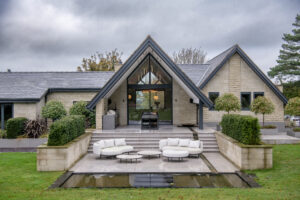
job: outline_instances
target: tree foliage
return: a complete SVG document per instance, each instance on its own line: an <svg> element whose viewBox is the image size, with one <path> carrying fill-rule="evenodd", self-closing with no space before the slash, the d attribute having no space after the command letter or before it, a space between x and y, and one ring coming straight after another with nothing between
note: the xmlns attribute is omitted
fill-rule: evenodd
<svg viewBox="0 0 300 200"><path fill-rule="evenodd" d="M293 98L289 99L289 100L285 108L285 113L293 116L300 116L300 97L297 97Z"/></svg>
<svg viewBox="0 0 300 200"><path fill-rule="evenodd" d="M289 80L299 80L300 74L300 15L298 14L297 14L295 23L293 23L294 29L292 29L292 34L284 34L283 39L285 43L283 44L282 45L282 50L280 50L280 53L279 57L277 61L278 65L270 69L268 73L268 75L272 78L276 78L282 84L284 81Z"/></svg>
<svg viewBox="0 0 300 200"><path fill-rule="evenodd" d="M298 81L291 82L285 83L283 85L283 92L284 96L288 98L289 100L290 98L299 97L300 95L300 80Z"/></svg>
<svg viewBox="0 0 300 200"><path fill-rule="evenodd" d="M173 59L176 64L202 64L205 62L206 54L203 50L195 48L183 48L177 52L173 52Z"/></svg>
<svg viewBox="0 0 300 200"><path fill-rule="evenodd" d="M109 52L105 52L105 54L97 52L94 54L89 58L83 58L81 66L79 66L77 67L77 71L114 71L115 67L118 63L122 63L121 56L122 56L122 52L120 52L116 49L113 50Z"/></svg>
<svg viewBox="0 0 300 200"><path fill-rule="evenodd" d="M67 114L67 113L62 103L58 101L49 101L42 109L42 116L45 118L49 118L53 120L54 121L61 118Z"/></svg>
<svg viewBox="0 0 300 200"><path fill-rule="evenodd" d="M226 93L216 99L215 104L215 109L218 111L226 111L228 114L231 111L236 111L240 110L241 106L238 98L233 94L229 93Z"/></svg>
<svg viewBox="0 0 300 200"><path fill-rule="evenodd" d="M87 102L83 101L78 101L71 107L69 112L71 116L72 115L81 115L85 116L86 127L93 127L95 124L95 112L93 111L91 111L86 108L87 104Z"/></svg>
<svg viewBox="0 0 300 200"><path fill-rule="evenodd" d="M256 114L262 114L263 116L263 127L264 125L264 115L266 114L270 114L274 112L274 105L270 100L263 96L257 96L259 97L255 98L251 105L251 111L255 113Z"/></svg>

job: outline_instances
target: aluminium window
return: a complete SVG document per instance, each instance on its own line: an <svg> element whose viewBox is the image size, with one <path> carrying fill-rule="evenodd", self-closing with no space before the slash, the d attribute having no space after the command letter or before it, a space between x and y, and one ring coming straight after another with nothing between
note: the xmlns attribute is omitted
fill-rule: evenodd
<svg viewBox="0 0 300 200"><path fill-rule="evenodd" d="M13 117L13 104L0 104L0 129L5 129L7 120Z"/></svg>
<svg viewBox="0 0 300 200"><path fill-rule="evenodd" d="M251 92L241 92L241 109L244 110L250 110L251 100Z"/></svg>
<svg viewBox="0 0 300 200"><path fill-rule="evenodd" d="M214 105L216 100L219 96L219 92L209 92L209 98L213 103ZM212 110L214 110L214 108L209 109Z"/></svg>
<svg viewBox="0 0 300 200"><path fill-rule="evenodd" d="M264 92L254 92L253 95L253 99L257 98L259 96L264 96Z"/></svg>

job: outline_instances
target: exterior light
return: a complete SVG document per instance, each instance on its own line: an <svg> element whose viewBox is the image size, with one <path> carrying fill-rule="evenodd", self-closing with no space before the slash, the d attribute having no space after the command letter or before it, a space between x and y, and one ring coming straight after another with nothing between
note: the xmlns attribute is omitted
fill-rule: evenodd
<svg viewBox="0 0 300 200"><path fill-rule="evenodd" d="M132 97L129 93L128 98L130 101L132 98Z"/></svg>
<svg viewBox="0 0 300 200"><path fill-rule="evenodd" d="M153 97L155 101L156 101L160 98L156 95Z"/></svg>

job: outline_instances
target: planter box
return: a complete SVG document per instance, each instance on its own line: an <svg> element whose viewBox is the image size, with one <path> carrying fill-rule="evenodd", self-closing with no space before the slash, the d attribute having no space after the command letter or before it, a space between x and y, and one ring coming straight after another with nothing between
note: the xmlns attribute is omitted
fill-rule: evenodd
<svg viewBox="0 0 300 200"><path fill-rule="evenodd" d="M230 137L220 132L215 133L220 152L238 167L242 170L246 170L263 169L272 168L273 164L272 147L271 145L246 145L242 144Z"/></svg>
<svg viewBox="0 0 300 200"><path fill-rule="evenodd" d="M19 138L17 139L0 139L0 152L36 152L37 146L38 146L47 142L48 138L35 138L37 139L31 138Z"/></svg>
<svg viewBox="0 0 300 200"><path fill-rule="evenodd" d="M291 129L288 129L287 131L287 135L295 137L300 138L300 132L295 132Z"/></svg>
<svg viewBox="0 0 300 200"><path fill-rule="evenodd" d="M273 135L278 133L278 128L271 129L267 129L261 128L260 131L262 135Z"/></svg>
<svg viewBox="0 0 300 200"><path fill-rule="evenodd" d="M48 146L45 144L41 145L37 147L37 170L40 171L63 171L67 170L78 160L84 155L87 153L88 148L92 133L91 131L86 131L86 133L82 135L70 142L62 146Z"/></svg>

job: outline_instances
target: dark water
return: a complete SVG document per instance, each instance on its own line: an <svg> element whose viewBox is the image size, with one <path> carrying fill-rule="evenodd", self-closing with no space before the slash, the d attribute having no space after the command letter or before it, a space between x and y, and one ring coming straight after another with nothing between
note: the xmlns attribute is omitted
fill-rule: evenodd
<svg viewBox="0 0 300 200"><path fill-rule="evenodd" d="M136 187L134 188L143 187L155 187L159 188L163 187L174 188L200 188L204 187L215 188L219 187L222 188L246 188L250 186L237 174L117 174L113 175L103 174L72 174L65 182L60 185L60 187L65 188L127 188Z"/></svg>

